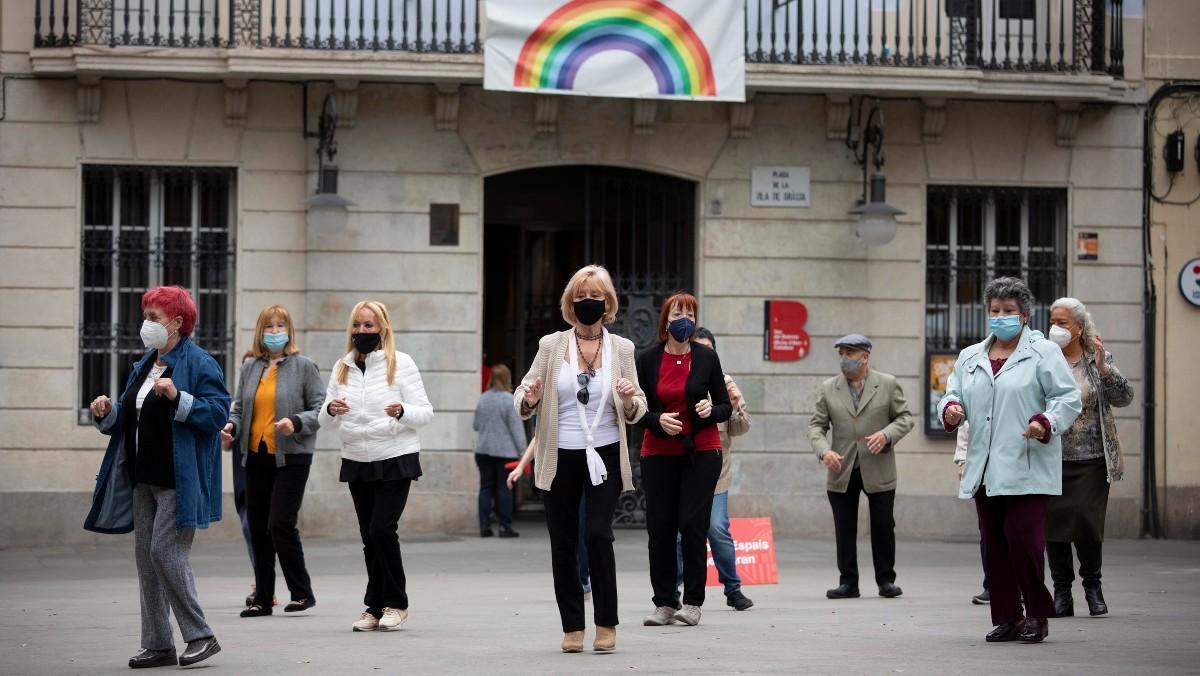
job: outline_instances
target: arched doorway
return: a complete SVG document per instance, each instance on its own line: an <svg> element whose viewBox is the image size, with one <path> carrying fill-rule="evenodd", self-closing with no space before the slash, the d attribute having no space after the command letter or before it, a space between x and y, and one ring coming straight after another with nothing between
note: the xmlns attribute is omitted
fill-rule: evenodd
<svg viewBox="0 0 1200 676"><path fill-rule="evenodd" d="M533 360L540 336L564 328L560 307L560 295L571 274L587 263L602 263L611 273L620 298L621 310L612 331L633 340L639 349L654 344L659 307L674 290L693 290L695 269L696 184L685 179L633 169L590 165L552 167L514 171L484 179L484 243L483 342L485 363L507 363L519 380ZM639 494L625 497L618 506L617 524L642 523L645 511ZM538 509L538 496L526 495L527 508ZM641 474L634 458L635 479Z"/></svg>

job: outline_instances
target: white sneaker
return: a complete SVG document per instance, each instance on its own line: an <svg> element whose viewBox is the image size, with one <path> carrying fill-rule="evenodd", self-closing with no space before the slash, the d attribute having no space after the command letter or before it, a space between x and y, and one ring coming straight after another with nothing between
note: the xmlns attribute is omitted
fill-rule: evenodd
<svg viewBox="0 0 1200 676"><path fill-rule="evenodd" d="M363 632L374 631L378 629L380 624L379 620L373 616L370 612L364 611L357 622L353 622L352 629L355 632Z"/></svg>
<svg viewBox="0 0 1200 676"><path fill-rule="evenodd" d="M701 608L698 606L684 604L680 610L674 613L674 619L690 626L695 626L700 622L701 616Z"/></svg>
<svg viewBox="0 0 1200 676"><path fill-rule="evenodd" d="M654 608L656 609L644 619L644 626L662 626L669 625L674 623L676 614L674 608L663 606Z"/></svg>
<svg viewBox="0 0 1200 676"><path fill-rule="evenodd" d="M383 608L383 614L378 623L379 628L383 630L393 630L398 629L404 624L408 617L409 613L407 609L404 610L392 608Z"/></svg>

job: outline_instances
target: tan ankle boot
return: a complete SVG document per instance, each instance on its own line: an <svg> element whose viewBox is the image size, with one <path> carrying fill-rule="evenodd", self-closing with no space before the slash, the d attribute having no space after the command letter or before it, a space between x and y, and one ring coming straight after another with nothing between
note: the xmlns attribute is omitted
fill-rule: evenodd
<svg viewBox="0 0 1200 676"><path fill-rule="evenodd" d="M583 651L584 637L584 631L580 630L581 631L565 632L561 648L563 653L579 653Z"/></svg>
<svg viewBox="0 0 1200 676"><path fill-rule="evenodd" d="M593 647L594 651L601 652L614 651L616 642L616 627L610 627L596 626L596 636Z"/></svg>

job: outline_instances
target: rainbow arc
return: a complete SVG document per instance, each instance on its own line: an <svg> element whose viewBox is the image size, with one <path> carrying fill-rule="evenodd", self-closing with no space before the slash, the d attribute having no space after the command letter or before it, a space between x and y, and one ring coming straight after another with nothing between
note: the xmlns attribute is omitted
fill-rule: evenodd
<svg viewBox="0 0 1200 676"><path fill-rule="evenodd" d="M514 85L523 88L571 90L581 67L593 56L608 51L622 51L633 54L647 66L655 78L658 93L667 95L716 96L716 84L708 51L688 22L676 12L657 0L574 0L562 6L545 19L529 36L522 47L515 69Z"/></svg>

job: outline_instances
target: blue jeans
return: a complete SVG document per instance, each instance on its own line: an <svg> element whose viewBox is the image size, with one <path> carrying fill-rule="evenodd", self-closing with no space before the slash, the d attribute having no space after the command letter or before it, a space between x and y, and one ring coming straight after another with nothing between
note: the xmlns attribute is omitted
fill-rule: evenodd
<svg viewBox="0 0 1200 676"><path fill-rule="evenodd" d="M736 570L736 557L735 546L729 530L728 501L728 492L723 492L714 495L707 536L713 560L718 573L718 579L724 586L724 593L728 595L740 591L741 581ZM676 587L682 586L682 571L683 567L681 538L677 535L677 553L678 561Z"/></svg>
<svg viewBox="0 0 1200 676"><path fill-rule="evenodd" d="M234 493L235 509L239 517L243 537L246 543L250 562L253 570L254 564L254 556L252 538L249 523L246 500L246 471L242 464L242 457L243 453L239 445L235 442L232 447L232 478Z"/></svg>
<svg viewBox="0 0 1200 676"><path fill-rule="evenodd" d="M493 503L502 529L512 529L512 495L506 484L507 472L504 465L512 459L476 454L475 459L480 475L480 486L478 498L479 520L481 530L490 528L490 519Z"/></svg>

